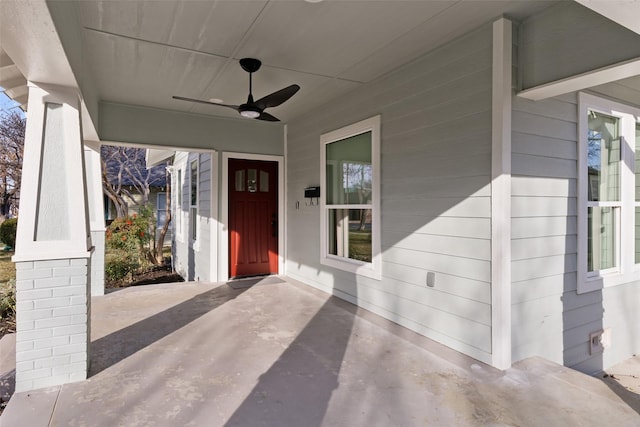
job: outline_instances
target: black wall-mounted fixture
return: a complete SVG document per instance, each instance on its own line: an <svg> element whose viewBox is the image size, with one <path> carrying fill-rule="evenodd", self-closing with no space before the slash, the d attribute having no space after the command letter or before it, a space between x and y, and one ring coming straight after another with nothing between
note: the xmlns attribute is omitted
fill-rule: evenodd
<svg viewBox="0 0 640 427"><path fill-rule="evenodd" d="M320 188L319 186L317 187L309 187L305 189L305 193L304 197L307 198L319 198L320 196Z"/></svg>
<svg viewBox="0 0 640 427"><path fill-rule="evenodd" d="M309 203L304 202L308 206L312 206L317 205L319 204L320 192L320 188L321 187L318 186L314 187L309 187L305 188L305 190L304 195L305 199L310 199ZM315 198L315 202L314 204L314 200Z"/></svg>

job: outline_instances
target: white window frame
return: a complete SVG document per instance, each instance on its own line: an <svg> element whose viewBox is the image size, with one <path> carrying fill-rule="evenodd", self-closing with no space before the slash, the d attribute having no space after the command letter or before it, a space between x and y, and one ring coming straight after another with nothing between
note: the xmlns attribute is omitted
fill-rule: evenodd
<svg viewBox="0 0 640 427"><path fill-rule="evenodd" d="M189 208L188 212L189 224L189 230L187 231L189 236L189 242L191 243L194 250L198 249L200 233L199 208L200 194L199 196L200 164L200 155L198 154L195 158L189 159L187 164L189 173ZM194 189L192 180L193 180L192 166L195 162L195 175L196 179L195 186L195 204L192 204L193 194ZM195 216L191 213L195 207ZM195 239L193 232L195 229Z"/></svg>
<svg viewBox="0 0 640 427"><path fill-rule="evenodd" d="M329 246L328 241L328 215L329 209L340 209L346 205L327 205L326 201L327 189L325 188L321 197L320 207L321 211L321 264L377 280L381 280L381 236L380 203L381 196L380 187L380 134L381 116L379 115L321 135L320 141L321 173L321 186L326 188L326 168L327 164L326 153L326 145L371 131L372 181L372 203L362 208L371 209L372 221L372 259L371 263L333 255L328 253Z"/></svg>
<svg viewBox="0 0 640 427"><path fill-rule="evenodd" d="M578 281L577 288L578 294L590 292L640 279L640 264L635 264L635 240L634 217L635 207L639 205L635 200L635 134L636 124L640 119L640 109L586 93L579 93L578 122L579 130L578 153L578 222L577 275ZM619 206L619 212L615 238L617 242L617 260L616 267L603 270L589 272L587 264L588 248L588 207L590 203L588 199L588 116L591 111L618 118L620 122L621 142L621 162L620 203L599 202L600 206L613 205Z"/></svg>

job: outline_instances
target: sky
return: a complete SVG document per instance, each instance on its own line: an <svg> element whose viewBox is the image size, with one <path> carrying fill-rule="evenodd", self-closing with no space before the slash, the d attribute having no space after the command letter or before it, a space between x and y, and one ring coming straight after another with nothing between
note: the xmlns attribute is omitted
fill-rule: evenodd
<svg viewBox="0 0 640 427"><path fill-rule="evenodd" d="M3 92L2 93L3 89L4 88L0 87L0 113L4 113L6 111L16 111L22 113L22 110L19 108L15 108L18 104L16 103L12 100Z"/></svg>

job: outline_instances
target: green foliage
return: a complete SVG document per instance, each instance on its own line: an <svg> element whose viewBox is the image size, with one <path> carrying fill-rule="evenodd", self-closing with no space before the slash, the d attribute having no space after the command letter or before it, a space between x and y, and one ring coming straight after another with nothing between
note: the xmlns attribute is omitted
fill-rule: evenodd
<svg viewBox="0 0 640 427"><path fill-rule="evenodd" d="M15 313L16 300L15 279L12 279L7 282L0 285L0 318L7 318L12 317Z"/></svg>
<svg viewBox="0 0 640 427"><path fill-rule="evenodd" d="M111 256L106 258L105 263L105 276L108 282L116 282L130 279L134 273L140 269L140 265L137 261L119 256Z"/></svg>
<svg viewBox="0 0 640 427"><path fill-rule="evenodd" d="M155 221L151 208L142 205L139 214L134 214L130 216L115 219L108 227L106 233L106 240L107 256L105 262L105 273L108 281L119 281L131 278L132 274L147 266L150 258L150 247L154 239Z"/></svg>
<svg viewBox="0 0 640 427"><path fill-rule="evenodd" d="M4 221L0 226L0 241L13 248L15 247L16 236L17 226L17 218L12 218Z"/></svg>

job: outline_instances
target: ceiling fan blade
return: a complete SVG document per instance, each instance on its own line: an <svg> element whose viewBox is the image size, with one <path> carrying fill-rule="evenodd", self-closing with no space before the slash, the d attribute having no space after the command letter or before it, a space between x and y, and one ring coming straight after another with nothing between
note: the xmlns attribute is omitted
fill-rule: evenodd
<svg viewBox="0 0 640 427"><path fill-rule="evenodd" d="M210 105L220 106L230 108L239 111L239 107L240 106L217 103L209 101L190 98L178 96L172 96L173 99L199 103Z"/></svg>
<svg viewBox="0 0 640 427"><path fill-rule="evenodd" d="M270 94L256 101L255 104L258 108L263 109L278 106L286 101L294 95L300 88L300 85L295 84Z"/></svg>
<svg viewBox="0 0 640 427"><path fill-rule="evenodd" d="M259 120L270 121L274 122L281 121L279 119L270 114L263 111L260 115L260 116L255 119Z"/></svg>

